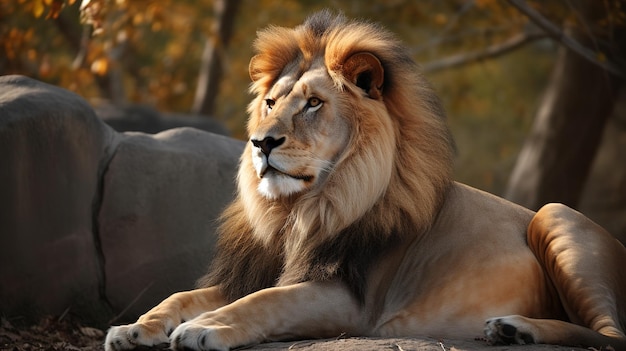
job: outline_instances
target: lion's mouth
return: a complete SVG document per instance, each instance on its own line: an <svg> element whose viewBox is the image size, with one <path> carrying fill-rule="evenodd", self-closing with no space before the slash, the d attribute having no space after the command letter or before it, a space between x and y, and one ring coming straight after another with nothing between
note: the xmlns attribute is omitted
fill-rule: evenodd
<svg viewBox="0 0 626 351"><path fill-rule="evenodd" d="M314 177L310 175L296 174L291 174L280 170L270 165L269 164L258 177L263 178L269 174L276 174L285 176L306 182L308 182L312 181Z"/></svg>

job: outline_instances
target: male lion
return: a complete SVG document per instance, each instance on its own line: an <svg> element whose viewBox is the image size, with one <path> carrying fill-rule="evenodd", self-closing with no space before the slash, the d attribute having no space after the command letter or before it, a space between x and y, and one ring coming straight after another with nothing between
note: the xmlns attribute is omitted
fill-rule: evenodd
<svg viewBox="0 0 626 351"><path fill-rule="evenodd" d="M176 293L129 325L112 327L106 338L106 350L118 350L170 342L172 349L223 350L270 340L333 337L343 333L354 336L423 336L473 339L482 335L491 343L542 343L626 349L626 249L616 239L578 212L559 204L547 205L536 213L491 195L451 181L453 147L441 104L404 48L388 32L373 24L353 21L321 11L294 29L272 27L259 33L255 46L258 54L250 61L251 91L257 95L249 107L249 140L240 162L237 197L223 215L217 255L200 289Z"/></svg>

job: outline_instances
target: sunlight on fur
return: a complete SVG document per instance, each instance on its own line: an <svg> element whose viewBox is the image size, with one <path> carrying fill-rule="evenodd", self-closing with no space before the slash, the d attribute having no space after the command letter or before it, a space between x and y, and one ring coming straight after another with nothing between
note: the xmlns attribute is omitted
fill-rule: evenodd
<svg viewBox="0 0 626 351"><path fill-rule="evenodd" d="M626 249L606 231L576 211L559 204L549 204L536 213L495 196L451 180L454 148L441 103L402 44L381 26L322 11L295 28L272 27L259 32L249 70L255 99L249 104L248 138L237 176L238 194L222 216L216 255L207 275L199 281L199 289L174 294L131 324L110 328L105 345L108 351L169 342L172 349L224 350L268 341L336 337L340 335L378 337L425 337L487 341L491 344L540 343L626 350L624 328L626 309Z"/></svg>

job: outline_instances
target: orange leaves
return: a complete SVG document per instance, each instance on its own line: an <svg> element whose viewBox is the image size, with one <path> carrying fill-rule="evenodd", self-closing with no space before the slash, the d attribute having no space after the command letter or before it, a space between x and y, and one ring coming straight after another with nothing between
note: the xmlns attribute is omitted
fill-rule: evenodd
<svg viewBox="0 0 626 351"><path fill-rule="evenodd" d="M27 42L32 39L34 33L33 29L23 30L16 28L11 28L8 33L5 39L1 41L2 46L4 50L6 56L9 60L13 60L17 58L23 50L24 46L23 44Z"/></svg>
<svg viewBox="0 0 626 351"><path fill-rule="evenodd" d="M443 26L448 23L448 18L445 14L441 13L437 13L433 18L435 23L440 26Z"/></svg>
<svg viewBox="0 0 626 351"><path fill-rule="evenodd" d="M26 2L26 6L30 6L31 12L35 18L40 18L47 11L46 19L56 19L63 8L67 5L71 5L77 0L33 0L29 1L21 1Z"/></svg>
<svg viewBox="0 0 626 351"><path fill-rule="evenodd" d="M95 60L94 60L90 68L92 73L93 73L99 76L105 76L107 73L109 69L109 60L106 58L100 58Z"/></svg>
<svg viewBox="0 0 626 351"><path fill-rule="evenodd" d="M83 0L80 7L80 14L81 22L88 25L90 25L94 28L93 35L100 34L103 30L104 19L106 16L106 0Z"/></svg>
<svg viewBox="0 0 626 351"><path fill-rule="evenodd" d="M33 15L37 18L41 17L45 10L45 5L43 0L35 0L32 6L32 11Z"/></svg>

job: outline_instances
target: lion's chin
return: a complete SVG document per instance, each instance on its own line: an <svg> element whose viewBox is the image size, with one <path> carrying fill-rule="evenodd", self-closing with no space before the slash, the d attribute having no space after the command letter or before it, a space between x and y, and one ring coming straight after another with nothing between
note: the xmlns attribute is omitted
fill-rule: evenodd
<svg viewBox="0 0 626 351"><path fill-rule="evenodd" d="M269 199L273 200L299 193L307 189L309 181L305 179L296 178L277 172L267 172L260 180L257 189L260 194Z"/></svg>

